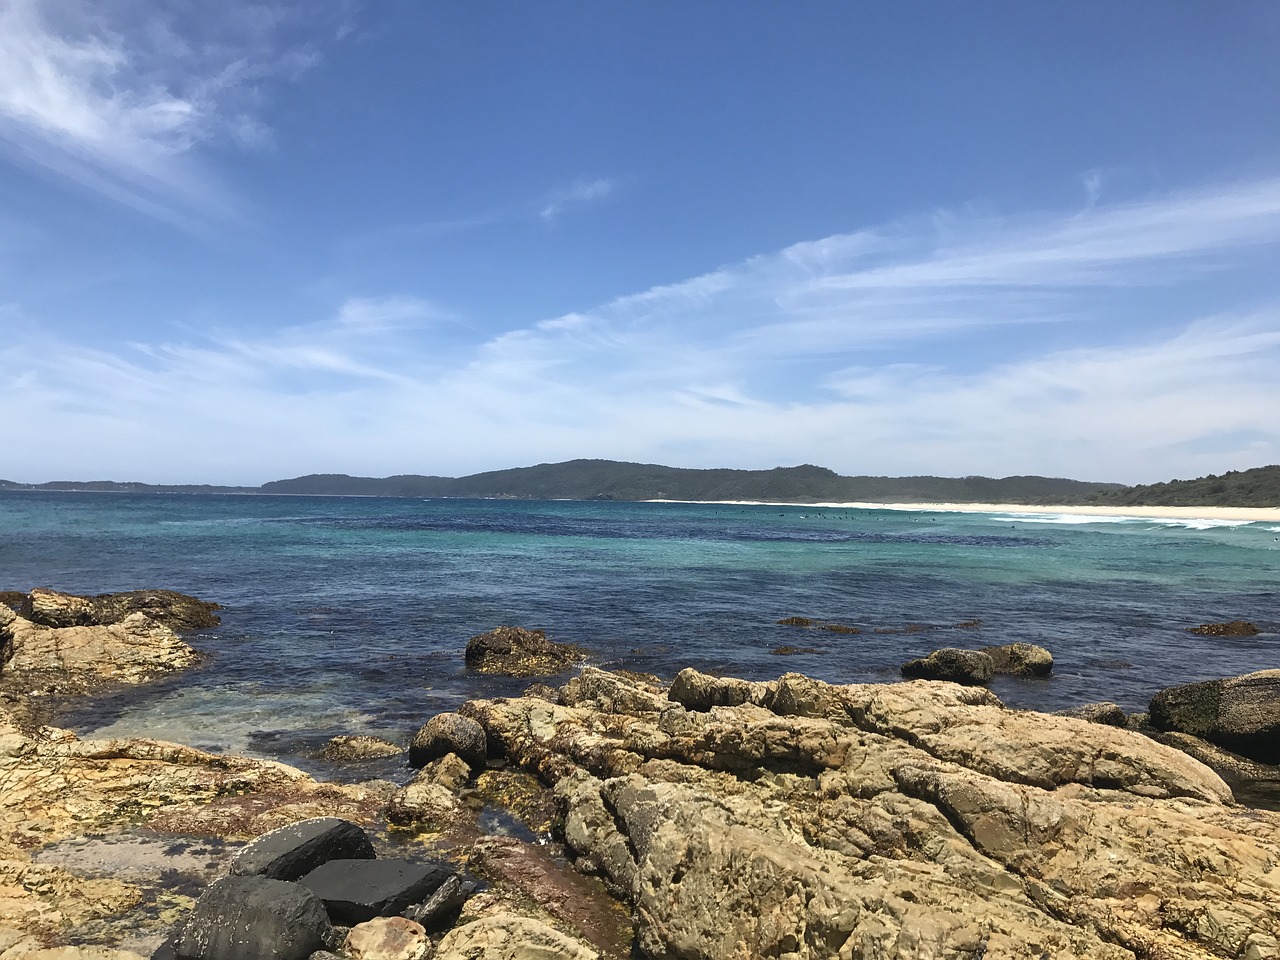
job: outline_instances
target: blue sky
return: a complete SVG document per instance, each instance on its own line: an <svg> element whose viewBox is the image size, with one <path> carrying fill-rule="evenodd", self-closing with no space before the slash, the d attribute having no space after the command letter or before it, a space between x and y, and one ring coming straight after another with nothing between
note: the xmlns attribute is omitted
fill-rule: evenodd
<svg viewBox="0 0 1280 960"><path fill-rule="evenodd" d="M1268 2L804 2L493 3L326 0L292 3L0 0L0 409L9 428L0 477L27 482L94 478L251 484L313 472L457 474L579 457L754 468L812 462L850 474L1038 474L1141 483L1280 462L1280 3Z"/></svg>

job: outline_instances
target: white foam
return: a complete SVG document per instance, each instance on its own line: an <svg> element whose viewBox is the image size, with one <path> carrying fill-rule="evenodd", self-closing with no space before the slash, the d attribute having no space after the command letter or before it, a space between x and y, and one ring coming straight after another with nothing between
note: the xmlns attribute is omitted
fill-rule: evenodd
<svg viewBox="0 0 1280 960"><path fill-rule="evenodd" d="M1200 518L1176 518L1115 515L1029 513L1025 514L1019 513L992 517L996 521L1014 523L1018 522L1066 525L1099 524L1127 524L1140 523L1148 526L1202 530L1243 527L1250 526L1253 521L1232 519Z"/></svg>

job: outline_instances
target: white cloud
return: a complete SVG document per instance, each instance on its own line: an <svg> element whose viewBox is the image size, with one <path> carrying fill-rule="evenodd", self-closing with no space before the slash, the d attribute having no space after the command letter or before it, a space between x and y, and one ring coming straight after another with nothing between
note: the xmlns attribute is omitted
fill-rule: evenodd
<svg viewBox="0 0 1280 960"><path fill-rule="evenodd" d="M8 478L38 480L53 474L253 482L311 471L454 473L588 455L713 467L819 462L846 473L1045 474L1134 482L1201 474L1280 460L1280 279L1265 267L1280 240L1280 181L1262 181L1066 215L898 224L801 244L477 342L465 341L429 302L403 295L346 299L328 319L262 334L236 330L198 341L112 352L77 349L32 326L0 347L0 413L70 440L10 449ZM181 465L163 477L153 463Z"/></svg>
<svg viewBox="0 0 1280 960"><path fill-rule="evenodd" d="M579 179L567 187L552 192L541 205L539 216L545 221L553 221L567 210L578 207L607 198L614 192L616 185L612 180L604 178Z"/></svg>
<svg viewBox="0 0 1280 960"><path fill-rule="evenodd" d="M10 158L45 170L154 216L180 221L195 209L203 215L227 211L229 204L193 155L201 144L224 141L257 148L269 142L270 131L258 115L264 80L295 78L314 61L314 52L279 40L280 27L292 15L284 5L252 4L197 6L163 2L99 4L84 0L10 0L0 6L0 138L8 143Z"/></svg>

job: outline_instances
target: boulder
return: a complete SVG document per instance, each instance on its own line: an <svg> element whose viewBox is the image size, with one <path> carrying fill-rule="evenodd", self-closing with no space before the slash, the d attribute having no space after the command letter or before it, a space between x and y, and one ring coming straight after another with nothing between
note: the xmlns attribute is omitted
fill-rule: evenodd
<svg viewBox="0 0 1280 960"><path fill-rule="evenodd" d="M187 960L302 960L327 946L332 936L332 928L323 903L310 891L301 885L260 877L235 876L222 878L210 886L197 902L174 945L176 955Z"/></svg>
<svg viewBox="0 0 1280 960"><path fill-rule="evenodd" d="M567 936L537 920L508 913L503 913L477 920L454 929L444 936L437 948L434 960L598 960L599 954L583 943Z"/></svg>
<svg viewBox="0 0 1280 960"><path fill-rule="evenodd" d="M680 704L689 710L708 711L714 706L735 706L745 703L760 703L765 696L766 686L762 683L755 683L735 678L723 678L702 673L692 668L686 668L679 672L671 684L668 696L670 700Z"/></svg>
<svg viewBox="0 0 1280 960"><path fill-rule="evenodd" d="M1181 685L1160 690L1150 703L1150 722L1158 730L1186 733L1205 740L1259 763L1280 764L1280 670L1273 669L1230 678Z"/></svg>
<svg viewBox="0 0 1280 960"><path fill-rule="evenodd" d="M926 657L904 663L901 668L902 675L907 678L957 682L962 684L979 685L989 682L995 671L994 661L989 653L955 648L944 648L934 651Z"/></svg>
<svg viewBox="0 0 1280 960"><path fill-rule="evenodd" d="M376 853L365 831L354 823L333 816L304 820L262 835L242 848L232 860L230 873L239 876L260 876L287 881L294 881L332 859L374 859Z"/></svg>
<svg viewBox="0 0 1280 960"><path fill-rule="evenodd" d="M1055 716L1074 717L1094 723L1122 728L1128 726L1128 716L1120 706L1112 702L1105 701L1085 704L1056 712Z"/></svg>
<svg viewBox="0 0 1280 960"><path fill-rule="evenodd" d="M455 756L451 754L441 760L428 763L408 784L396 791L389 801L385 814L389 822L400 826L414 825L441 828L458 819L462 812L462 805L455 792L458 784L457 777L465 771L464 781L470 774L469 768Z"/></svg>
<svg viewBox="0 0 1280 960"><path fill-rule="evenodd" d="M419 960L428 950L428 941L424 927L410 919L398 917L378 917L352 927L347 936L344 948L351 960Z"/></svg>
<svg viewBox="0 0 1280 960"><path fill-rule="evenodd" d="M409 746L409 765L415 767L421 767L428 762L453 754L459 757L469 766L476 769L483 769L487 760L487 749L486 736L482 727L473 720L450 711L432 716L415 734Z"/></svg>
<svg viewBox="0 0 1280 960"><path fill-rule="evenodd" d="M404 753L404 748L390 741L377 737L366 735L340 735L330 739L319 753L319 758L332 762L355 762L392 757Z"/></svg>
<svg viewBox="0 0 1280 960"><path fill-rule="evenodd" d="M471 637L467 644L465 658L467 666L480 672L521 677L548 676L564 672L575 663L585 659L586 652L579 646L549 640L544 631L508 626L500 626L491 632Z"/></svg>
<svg viewBox="0 0 1280 960"><path fill-rule="evenodd" d="M299 884L311 891L322 900L333 922L346 925L359 924L379 916L397 915L409 905L425 901L455 870L443 861L418 862L396 859L336 859L323 864L300 879Z"/></svg>
<svg viewBox="0 0 1280 960"><path fill-rule="evenodd" d="M1046 649L1037 645L1021 642L1002 645L984 647L980 650L992 658L994 673L1026 677L1045 677L1051 672L1053 665L1053 655Z"/></svg>

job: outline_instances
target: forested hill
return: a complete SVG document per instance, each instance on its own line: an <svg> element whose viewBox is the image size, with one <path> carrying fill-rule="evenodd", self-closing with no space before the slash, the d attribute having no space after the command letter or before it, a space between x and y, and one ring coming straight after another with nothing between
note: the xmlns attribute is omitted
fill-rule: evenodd
<svg viewBox="0 0 1280 960"><path fill-rule="evenodd" d="M713 500L933 502L952 501L1042 503L1076 502L1089 495L1122 490L1122 485L1036 477L982 478L842 476L827 468L810 465L763 470L691 469L600 460L578 460L483 473L461 478L401 476L382 479L329 475L316 475L264 484L261 492L281 494L333 494L387 496L528 498L533 499L675 500L708 501Z"/></svg>
<svg viewBox="0 0 1280 960"><path fill-rule="evenodd" d="M1127 486L1101 492L1095 497L1090 497L1084 502L1121 506L1239 506L1272 507L1280 506L1280 465L1270 465L1242 471L1230 471L1222 475L1211 475L1191 480L1176 480L1148 485Z"/></svg>
<svg viewBox="0 0 1280 960"><path fill-rule="evenodd" d="M1280 506L1280 466L1274 465L1195 479L1137 486L1029 476L986 478L840 476L828 468L809 465L762 470L690 469L600 460L573 461L482 473L460 478L408 475L379 478L354 477L342 474L319 474L266 483L260 487L164 486L106 481L80 482L64 481L33 485L0 480L0 490L247 494L610 500L750 500L784 502L947 502L1129 506Z"/></svg>

